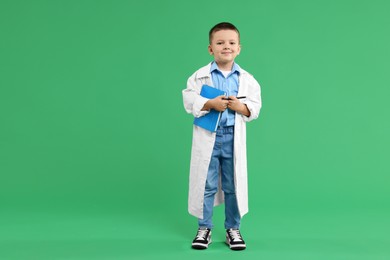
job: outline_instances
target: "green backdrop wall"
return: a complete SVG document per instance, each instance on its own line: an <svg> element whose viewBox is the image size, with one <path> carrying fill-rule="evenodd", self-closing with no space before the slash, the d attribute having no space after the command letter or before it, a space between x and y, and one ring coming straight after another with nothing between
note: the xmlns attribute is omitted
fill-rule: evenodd
<svg viewBox="0 0 390 260"><path fill-rule="evenodd" d="M196 228L196 220L187 213L187 189L193 118L183 110L181 91L186 87L186 80L195 70L212 60L207 51L209 29L218 22L231 21L241 30L242 51L236 62L254 75L262 87L263 108L259 119L248 124L249 214L243 220L243 231L249 249L241 253L248 258L281 259L388 259L389 207L390 97L389 2L377 0L365 1L268 1L147 1L15 1L1 0L0 5L0 250L1 259L132 259L160 256L197 258L201 255L218 253L222 258L235 257L223 244L223 211L217 207L215 216L216 228L213 248L201 253L190 249L190 242Z"/></svg>

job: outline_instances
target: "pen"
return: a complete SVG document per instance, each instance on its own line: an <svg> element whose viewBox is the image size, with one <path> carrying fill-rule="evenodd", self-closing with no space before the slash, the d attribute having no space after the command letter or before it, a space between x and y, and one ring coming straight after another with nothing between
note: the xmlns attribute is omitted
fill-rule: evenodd
<svg viewBox="0 0 390 260"><path fill-rule="evenodd" d="M244 96L235 97L238 99L242 99L247 97L245 96ZM223 100L231 100L231 98L223 98Z"/></svg>

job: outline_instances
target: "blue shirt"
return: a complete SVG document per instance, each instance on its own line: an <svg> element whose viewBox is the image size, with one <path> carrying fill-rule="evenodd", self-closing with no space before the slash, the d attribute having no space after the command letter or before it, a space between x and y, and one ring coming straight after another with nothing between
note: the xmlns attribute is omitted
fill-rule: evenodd
<svg viewBox="0 0 390 260"><path fill-rule="evenodd" d="M225 77L218 67L215 61L212 62L210 71L214 87L225 92L226 96L237 96L239 84L239 79L238 77L240 73L240 67L235 63L233 63L232 71L228 74L226 78ZM229 110L231 109L227 109L222 113L219 125L222 126L233 126L235 122L235 111Z"/></svg>

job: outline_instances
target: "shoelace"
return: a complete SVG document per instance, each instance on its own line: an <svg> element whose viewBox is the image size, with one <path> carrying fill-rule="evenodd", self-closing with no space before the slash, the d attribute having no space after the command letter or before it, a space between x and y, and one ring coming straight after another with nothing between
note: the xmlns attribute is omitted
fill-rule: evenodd
<svg viewBox="0 0 390 260"><path fill-rule="evenodd" d="M231 229L227 232L229 232L229 234L233 241L242 241L242 238L240 234L239 230Z"/></svg>
<svg viewBox="0 0 390 260"><path fill-rule="evenodd" d="M197 238L206 239L206 237L208 230L206 229L199 229L198 231Z"/></svg>

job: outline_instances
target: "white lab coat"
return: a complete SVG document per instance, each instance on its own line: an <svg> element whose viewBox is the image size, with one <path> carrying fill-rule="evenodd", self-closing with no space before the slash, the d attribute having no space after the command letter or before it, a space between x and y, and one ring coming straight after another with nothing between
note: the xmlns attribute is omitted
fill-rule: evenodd
<svg viewBox="0 0 390 260"><path fill-rule="evenodd" d="M251 114L247 117L237 113L235 117L234 146L234 167L236 194L240 216L244 216L248 211L247 169L246 142L246 122L256 119L259 115L261 104L261 93L260 86L253 76L241 68L240 70L238 96L246 96L246 99L240 101L246 104ZM193 133L191 157L190 168L188 210L190 214L198 218L203 218L203 207L206 178L215 140L216 134L193 124ZM205 115L209 111L201 111L204 105L209 100L199 95L203 84L213 86L210 71L211 63L197 70L187 81L187 88L182 91L185 110L189 113L192 113L194 117L199 117ZM214 206L218 205L224 202L223 193L219 184L219 188L215 198Z"/></svg>

